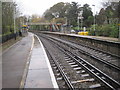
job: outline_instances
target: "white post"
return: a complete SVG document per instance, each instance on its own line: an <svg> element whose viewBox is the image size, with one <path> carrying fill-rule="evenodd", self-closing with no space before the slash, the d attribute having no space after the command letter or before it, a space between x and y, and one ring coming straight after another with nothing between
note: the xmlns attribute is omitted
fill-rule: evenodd
<svg viewBox="0 0 120 90"><path fill-rule="evenodd" d="M80 15L79 14L81 21L81 29L82 31L82 26L83 20L82 13L83 15L83 10L81 10Z"/></svg>
<svg viewBox="0 0 120 90"><path fill-rule="evenodd" d="M16 17L15 12L16 12L15 9L15 4L14 6L14 35L16 33L16 29L15 24L16 23L15 20Z"/></svg>
<svg viewBox="0 0 120 90"><path fill-rule="evenodd" d="M79 15L78 17L78 31L79 29Z"/></svg>
<svg viewBox="0 0 120 90"><path fill-rule="evenodd" d="M66 26L67 24L67 17L65 17L66 19Z"/></svg>
<svg viewBox="0 0 120 90"><path fill-rule="evenodd" d="M81 31L82 29L83 17L81 17Z"/></svg>
<svg viewBox="0 0 120 90"><path fill-rule="evenodd" d="M68 33L68 29L67 22L67 17L65 17L66 19L66 33Z"/></svg>
<svg viewBox="0 0 120 90"><path fill-rule="evenodd" d="M15 27L16 24L16 20L15 22L16 16L16 4L14 4L14 36L16 41L16 25Z"/></svg>
<svg viewBox="0 0 120 90"><path fill-rule="evenodd" d="M119 34L118 41L120 41L120 24L119 27Z"/></svg>
<svg viewBox="0 0 120 90"><path fill-rule="evenodd" d="M78 31L79 29L79 24L80 24L79 20L81 16L81 13L79 11L78 16Z"/></svg>
<svg viewBox="0 0 120 90"><path fill-rule="evenodd" d="M94 6L94 35L95 33L95 5L91 5Z"/></svg>

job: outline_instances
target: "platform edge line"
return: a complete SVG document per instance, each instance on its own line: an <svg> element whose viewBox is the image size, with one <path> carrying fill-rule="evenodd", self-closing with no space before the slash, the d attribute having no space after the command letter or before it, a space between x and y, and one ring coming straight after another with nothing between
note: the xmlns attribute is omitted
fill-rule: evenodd
<svg viewBox="0 0 120 90"><path fill-rule="evenodd" d="M50 75L52 82L54 88L59 88L55 78L53 72L52 68L51 67L50 63L45 50L43 45L38 36L35 34L35 35L39 41L39 43L40 43L42 48L45 55L46 61L49 69Z"/></svg>

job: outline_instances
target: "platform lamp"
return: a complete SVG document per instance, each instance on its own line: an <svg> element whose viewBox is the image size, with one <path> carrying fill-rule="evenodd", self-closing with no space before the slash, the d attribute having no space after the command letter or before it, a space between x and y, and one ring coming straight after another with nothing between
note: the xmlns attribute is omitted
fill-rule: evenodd
<svg viewBox="0 0 120 90"><path fill-rule="evenodd" d="M79 26L80 22L79 21L81 14L81 12L78 12L77 22L78 24L78 31L80 29ZM80 3L78 7L77 8L78 10L81 5Z"/></svg>
<svg viewBox="0 0 120 90"><path fill-rule="evenodd" d="M14 35L16 41L16 19L15 21L16 17L16 6L18 5L14 3L13 6L14 4Z"/></svg>
<svg viewBox="0 0 120 90"><path fill-rule="evenodd" d="M79 29L79 25L80 13L78 13L78 31Z"/></svg>
<svg viewBox="0 0 120 90"><path fill-rule="evenodd" d="M65 23L66 29L65 27L64 33L67 32L67 27L68 23L67 20L68 22L67 17L63 17L65 18Z"/></svg>
<svg viewBox="0 0 120 90"><path fill-rule="evenodd" d="M82 29L83 18L82 13L83 15L83 8L80 13L81 25L81 31Z"/></svg>
<svg viewBox="0 0 120 90"><path fill-rule="evenodd" d="M95 5L91 5L94 7L94 36L95 34Z"/></svg>

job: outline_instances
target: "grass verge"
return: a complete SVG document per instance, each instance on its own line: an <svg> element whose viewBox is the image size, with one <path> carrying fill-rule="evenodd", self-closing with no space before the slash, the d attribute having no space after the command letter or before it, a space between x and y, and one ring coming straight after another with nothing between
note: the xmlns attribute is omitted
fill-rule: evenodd
<svg viewBox="0 0 120 90"><path fill-rule="evenodd" d="M3 52L4 51L11 46L22 39L23 38L18 36L16 39L16 41L14 38L9 40L4 43L3 42L0 46L1 47L0 50L1 51Z"/></svg>

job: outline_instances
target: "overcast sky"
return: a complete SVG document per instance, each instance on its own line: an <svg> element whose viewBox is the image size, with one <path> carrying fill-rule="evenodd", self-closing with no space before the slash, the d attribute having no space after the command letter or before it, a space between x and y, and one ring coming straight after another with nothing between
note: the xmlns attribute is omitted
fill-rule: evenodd
<svg viewBox="0 0 120 90"><path fill-rule="evenodd" d="M92 6L92 11L94 12L94 7L92 5L94 4L95 6L95 11L99 12L99 11L102 6L101 4L102 0L16 0L17 2L17 4L18 2L21 8L20 9L24 15L30 15L35 14L42 15L44 12L55 4L59 2L69 2L70 3L74 1L75 2L77 2L82 5L86 4L86 3L90 5L91 8Z"/></svg>

